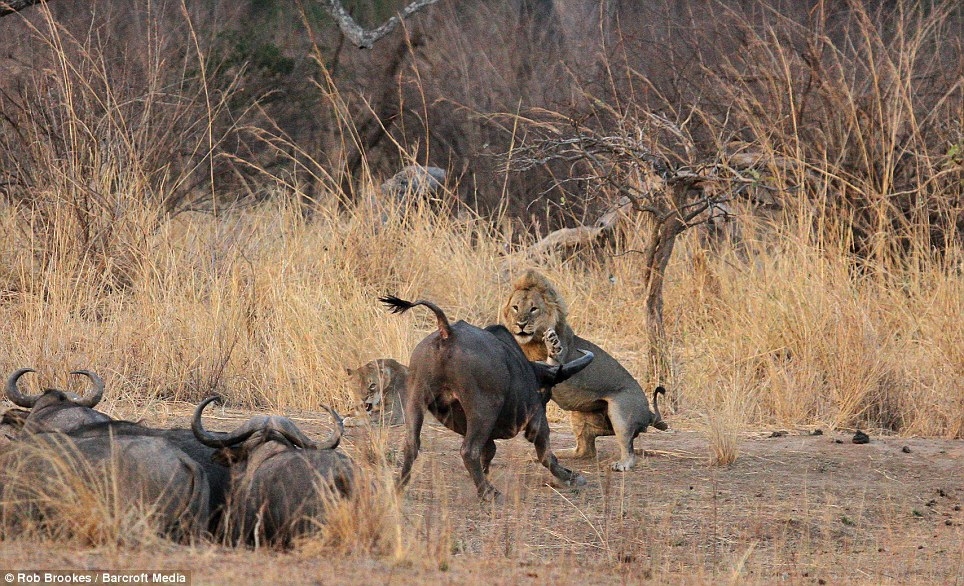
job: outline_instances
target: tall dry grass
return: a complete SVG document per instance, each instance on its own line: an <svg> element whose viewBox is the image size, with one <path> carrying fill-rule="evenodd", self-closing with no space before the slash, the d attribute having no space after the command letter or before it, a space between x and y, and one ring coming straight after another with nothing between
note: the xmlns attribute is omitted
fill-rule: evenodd
<svg viewBox="0 0 964 586"><path fill-rule="evenodd" d="M67 102L97 103L97 108L58 110L65 133L38 132L34 143L38 182L30 201L4 202L0 208L0 282L3 322L1 368L7 373L26 364L40 369L45 384L63 383L69 370L92 367L108 379L109 400L198 400L213 391L246 406L312 408L326 402L344 410L350 403L343 369L383 355L406 361L409 350L431 326L425 319L388 317L374 299L384 293L434 299L455 319L493 323L512 274L526 265L515 252L532 237L507 218L482 218L416 205L387 213L362 206L345 208L338 197L323 198L307 220L296 185L276 187L263 204L204 213L172 210L168 195L186 178L157 181L150 132L156 119L129 126L128 102L117 99L96 49L66 35L50 20L48 33L53 54L62 56L63 69L38 73ZM745 119L755 154L768 162L760 169L761 182L784 187L781 213L760 217L749 207L740 209L741 237L705 250L694 229L685 233L669 269L665 308L673 377L666 411L682 425L730 404L746 426L793 425L868 426L921 435L960 437L964 432L962 330L957 324L964 308L960 245L951 239L934 254L922 216L906 216L874 254L857 257L842 215L814 209L813 201L828 201L847 162L811 158L806 136L785 128L777 145L771 125ZM630 224L617 251L576 258L551 256L538 263L570 303L574 329L610 350L648 387L643 318L639 307L641 227ZM916 130L923 157L915 192L928 207L954 204L945 182L960 173L952 156L939 159ZM744 116L759 108L753 92L721 77L719 82L747 103L733 102ZM854 95L852 108L838 107L848 133L861 132ZM870 201L886 201L885 186L854 187ZM770 102L794 91L773 76ZM886 60L878 40L867 58ZM99 84L76 82L89 69ZM891 76L898 80L911 76L899 64ZM887 120L895 129L905 123L899 112ZM208 119L218 116L219 103L208 103ZM30 120L48 121L48 113L39 109ZM367 177L358 190L375 193ZM906 92L901 103L913 103L917 96Z"/></svg>
<svg viewBox="0 0 964 586"><path fill-rule="evenodd" d="M461 221L425 210L410 210L381 223L359 211L319 210L311 224L281 199L256 209L221 216L181 215L146 238L128 289L106 292L65 266L39 268L26 253L10 255L6 301L0 308L4 320L2 369L7 372L28 364L41 370L43 384L63 383L69 370L92 367L108 380L108 401L158 398L195 401L214 391L241 405L313 409L326 402L344 410L350 403L344 369L384 355L406 362L409 350L433 327L426 319L389 316L375 301L384 292L435 300L454 318L481 324L494 322L511 275L503 252L513 247L502 234L478 220ZM921 259L917 270L899 277L856 276L848 253L811 244L791 233L767 236L782 243L777 250L749 241L749 260L728 251L705 258L702 276L690 268L702 251L695 234L687 236L669 271L666 313L674 371L666 411L683 423L726 404L736 404L746 426L794 425L869 426L915 435L961 437L964 363L959 317L964 309L964 285L958 267L947 259ZM641 269L630 254L586 263L550 258L541 267L570 302L572 327L608 350L648 387L644 332L635 277ZM26 251L31 244L18 229L2 232L6 251ZM24 212L5 206L2 220L7 226L23 221ZM703 287L707 271L719 287L708 293Z"/></svg>
<svg viewBox="0 0 964 586"><path fill-rule="evenodd" d="M66 34L52 19L43 32L64 68L40 71L28 120L58 124L34 127L31 197L0 204L0 373L29 365L41 371L24 385L65 386L71 369L93 368L108 382L104 408L150 416L159 401L196 401L216 391L235 405L261 410L316 409L325 403L345 412L353 403L344 369L381 356L407 362L410 351L435 326L426 315L390 316L376 301L384 293L434 300L454 319L493 324L514 272L531 265L519 251L535 238L515 216L480 217L416 205L391 211L345 204L342 194L321 193L307 218L299 178L263 184L261 204L190 211L197 175L214 176L213 161L197 155L225 138L214 123L232 97L230 85L209 102L202 85L171 105L161 71L149 71L147 90L115 82L98 48ZM722 68L701 70L728 111L721 117L706 100L684 111L667 98L666 112L706 123L710 155L753 152L760 184L777 185L782 210L765 216L752 206L736 207L741 236L707 247L697 228L683 233L667 273L665 319L671 376L662 412L672 428L696 430L708 437L710 464L726 465L739 458L742 433L772 427L870 428L914 436L964 438L964 252L949 225L959 208L961 161L959 85L923 120L915 84L921 61L908 58L947 37L938 18L906 28L906 56L866 25L860 38L859 76L848 79L853 55L827 36L814 37L826 61L807 119L796 101L810 77L796 75L803 59L779 32L800 30L784 22L767 30L748 25L742 34L757 53L726 52ZM588 543L568 543L549 513L526 507L525 463L506 467L508 505L480 517L473 532L457 530L468 514L455 508L449 481L462 474L422 457L417 473L437 480L423 493L400 498L392 489L393 447L377 434L369 446L354 446L363 467L361 489L351 500L335 502L319 535L300 545L305 552L374 555L445 570L455 556L468 554L493 559L521 557L526 530L535 527L552 559L565 567L567 552L590 548L611 566L644 557L657 575L681 572L662 545L664 529L626 503L637 500L614 475L602 473L600 510L546 489L545 499L564 503L591 537ZM615 248L571 257L553 254L536 262L568 300L573 329L614 354L647 389L653 389L642 306L641 220L633 218ZM94 485L53 486L58 495L71 494L59 523L30 529L40 539L148 546L157 538L135 512L109 511ZM761 564L751 546L731 554L702 551L696 539L691 546L697 576L711 582L722 566L735 583ZM510 188L525 182L505 175L474 179L503 186L507 209L543 210ZM805 509L804 520L822 529L803 554L835 549L831 518L813 520ZM172 176L163 156L182 142L200 163ZM795 559L801 546L787 527L772 565ZM720 518L693 530L715 544ZM357 193L377 193L376 180L363 173ZM278 151L305 152L272 130ZM349 122L347 101L330 88L335 109ZM166 119L160 112L175 114L174 134L156 134ZM630 66L618 75L638 81L644 76ZM480 124L475 138L488 139L493 129ZM563 422L565 414L550 404L551 419ZM196 64L185 58L185 75L196 75ZM413 516L412 499L429 510ZM60 109L66 103L86 103L86 108ZM406 151L405 162L423 160Z"/></svg>

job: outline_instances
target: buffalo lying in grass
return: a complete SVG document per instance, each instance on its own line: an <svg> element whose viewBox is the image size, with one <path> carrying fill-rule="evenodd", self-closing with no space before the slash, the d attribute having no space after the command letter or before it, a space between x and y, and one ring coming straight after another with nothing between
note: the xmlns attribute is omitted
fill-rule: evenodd
<svg viewBox="0 0 964 586"><path fill-rule="evenodd" d="M17 406L29 409L29 413L17 408L9 411L4 416L4 423L13 427L20 427L26 434L54 431L68 432L83 425L111 420L109 416L94 409L104 395L104 381L92 371L86 370L73 371L70 373L86 376L91 380L94 388L83 396L79 396L71 392L48 388L38 395L25 395L18 389L18 382L21 376L29 372L37 372L31 368L21 368L11 374L7 381L5 389L7 398Z"/></svg>
<svg viewBox="0 0 964 586"><path fill-rule="evenodd" d="M586 484L582 476L560 465L549 448L549 427L544 408L551 395L551 388L586 367L594 358L590 352L564 365L529 361L506 328L497 324L482 330L461 320L451 325L441 308L428 301L408 302L392 296L379 298L394 312L400 313L422 304L436 315L438 329L420 342L413 351L410 362L405 416L408 428L399 485L406 484L420 447L420 434L426 407L443 425L465 437L460 453L482 499L499 498L499 494L486 477L496 451L495 439L510 439L524 429L526 439L534 444L539 461L558 479L569 486ZM547 339L554 344L553 333L547 333Z"/></svg>
<svg viewBox="0 0 964 586"><path fill-rule="evenodd" d="M56 536L71 536L93 542L129 539L128 533L137 527L149 527L159 534L183 541L195 540L205 534L210 500L208 482L203 468L166 439L157 437L103 435L88 437L75 437L57 432L33 434L7 446L0 456L0 467L5 471L0 497L4 528L8 530L30 526L41 527L49 534Z"/></svg>
<svg viewBox="0 0 964 586"><path fill-rule="evenodd" d="M337 427L327 440L319 444L311 440L288 418L277 416L259 416L252 418L233 432L216 434L205 430L201 422L201 415L206 406L221 399L215 396L206 399L197 407L191 426L199 442L218 450L216 457L231 468L231 488L228 498L225 537L232 544L269 545L288 546L293 538L309 532L322 522L333 497L351 496L355 477L355 467L351 459L336 450L343 433L343 422L338 414L329 409Z"/></svg>
<svg viewBox="0 0 964 586"><path fill-rule="evenodd" d="M106 436L119 437L139 437L163 439L175 447L200 466L208 483L209 505L209 517L205 523L211 535L218 534L230 484L230 469L222 462L215 458L216 450L199 442L191 429L173 428L154 428L130 421L112 420L104 422L93 423L72 430L69 434L72 438L92 438Z"/></svg>
<svg viewBox="0 0 964 586"><path fill-rule="evenodd" d="M93 390L82 397L72 393L49 388L39 395L25 395L18 389L17 382L23 374L34 371L28 367L14 371L6 383L6 394L13 403L30 410L12 409L3 415L3 425L9 429L20 429L19 437L25 439L36 434L55 431L67 434L77 442L98 444L93 438L112 436L117 437L132 437L163 438L196 462L204 470L208 485L210 519L205 521L211 533L216 533L229 482L229 471L225 466L213 460L215 450L199 443L190 429L163 429L151 428L134 422L114 420L93 408L104 395L104 381L91 371L82 370L71 373L87 376L93 383ZM122 440L126 443L132 440Z"/></svg>

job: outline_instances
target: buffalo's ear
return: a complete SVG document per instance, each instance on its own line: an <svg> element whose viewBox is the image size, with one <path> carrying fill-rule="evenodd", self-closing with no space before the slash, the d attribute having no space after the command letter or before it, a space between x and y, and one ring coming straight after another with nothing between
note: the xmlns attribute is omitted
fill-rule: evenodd
<svg viewBox="0 0 964 586"><path fill-rule="evenodd" d="M26 420L30 413L29 410L15 408L11 408L3 414L2 419L0 423L13 427L17 429L21 429L24 427Z"/></svg>

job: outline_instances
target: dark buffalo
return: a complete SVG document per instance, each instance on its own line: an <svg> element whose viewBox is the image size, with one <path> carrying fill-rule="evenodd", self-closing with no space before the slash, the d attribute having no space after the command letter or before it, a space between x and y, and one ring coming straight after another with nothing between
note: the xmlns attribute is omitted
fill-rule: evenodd
<svg viewBox="0 0 964 586"><path fill-rule="evenodd" d="M4 423L13 426L20 426L26 434L54 431L68 432L83 425L111 420L109 416L93 409L103 397L104 381L92 371L86 370L73 371L70 373L86 376L91 380L94 388L83 396L79 396L72 392L55 389L46 389L39 395L25 395L18 389L18 381L23 374L36 371L31 368L21 368L10 375L5 386L6 397L17 406L29 409L29 414L17 409L8 411L4 418Z"/></svg>
<svg viewBox="0 0 964 586"><path fill-rule="evenodd" d="M206 405L222 399L216 396L204 400L195 411L192 426L195 435L200 442L218 450L217 458L232 468L232 478L225 525L225 537L233 544L289 546L294 537L310 532L323 519L333 497L348 496L352 493L356 469L351 459L336 450L343 432L342 418L332 410L328 409L336 423L336 428L327 440L319 444L311 440L288 418L277 416L256 416L233 432L217 434L205 430L201 422L201 415Z"/></svg>
<svg viewBox="0 0 964 586"><path fill-rule="evenodd" d="M210 501L208 481L202 467L165 438L157 437L104 435L88 437L75 437L57 432L31 434L6 448L0 459L6 477L0 498L5 524L8 528L25 519L38 520L55 531L82 532L96 526L86 516L107 524L122 522L124 515L137 524L144 519L161 534L183 541L193 541L205 534ZM80 508L96 505L96 512L85 513Z"/></svg>
<svg viewBox="0 0 964 586"><path fill-rule="evenodd" d="M204 472L208 483L209 507L208 530L213 535L218 534L230 484L230 469L216 457L216 450L199 442L191 429L174 428L170 429L149 427L135 422L116 420L94 423L72 430L69 435L75 438L91 438L104 436L160 438L168 442L198 464Z"/></svg>
<svg viewBox="0 0 964 586"><path fill-rule="evenodd" d="M21 438L39 433L56 431L65 433L76 439L109 436L137 436L163 438L196 462L204 471L208 484L210 519L206 522L211 533L216 533L224 505L229 482L229 471L227 467L213 460L215 450L199 443L190 429L162 429L152 428L133 422L115 420L93 408L104 395L104 381L90 370L80 370L71 373L87 376L93 383L93 390L81 397L73 393L50 388L37 395L24 395L17 387L20 376L34 369L22 368L11 374L6 385L6 394L13 403L30 410L11 409L4 414L2 422L7 429L21 429Z"/></svg>
<svg viewBox="0 0 964 586"><path fill-rule="evenodd" d="M399 485L406 484L420 447L420 434L426 407L444 425L464 437L461 449L462 458L482 499L499 498L499 493L486 478L490 463L496 452L495 440L512 438L524 429L526 439L534 444L539 461L558 479L569 486L586 484L582 476L560 465L549 448L549 428L545 410L552 386L565 380L587 366L593 359L591 352L562 366L529 361L506 328L496 325L482 329L460 320L450 325L443 311L430 301L409 302L390 296L380 298L394 313L401 313L421 304L431 310L437 318L438 329L420 342L413 351L410 362L405 417L408 428Z"/></svg>

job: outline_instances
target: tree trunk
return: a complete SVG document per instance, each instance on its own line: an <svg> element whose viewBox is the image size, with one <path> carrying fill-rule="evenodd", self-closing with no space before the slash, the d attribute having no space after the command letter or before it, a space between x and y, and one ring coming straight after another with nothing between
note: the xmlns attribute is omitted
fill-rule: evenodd
<svg viewBox="0 0 964 586"><path fill-rule="evenodd" d="M685 229L686 225L679 210L689 188L688 184L672 183L665 188L674 190L672 201L677 207L662 218L658 218L652 232L651 239L646 251L646 263L644 308L648 338L648 351L653 376L657 385L666 383L670 373L663 317L663 288L666 270L674 249L677 236Z"/></svg>

